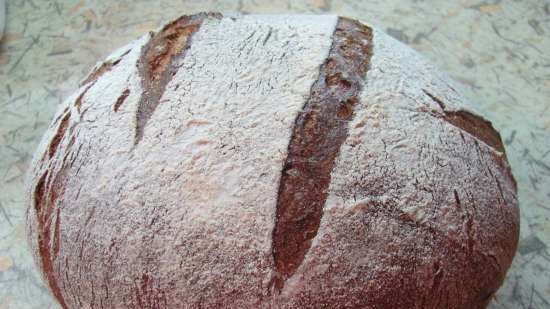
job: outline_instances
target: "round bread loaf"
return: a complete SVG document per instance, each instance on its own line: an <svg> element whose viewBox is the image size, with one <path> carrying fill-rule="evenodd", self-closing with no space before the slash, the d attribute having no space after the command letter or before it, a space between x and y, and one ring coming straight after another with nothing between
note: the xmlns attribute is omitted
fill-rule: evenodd
<svg viewBox="0 0 550 309"><path fill-rule="evenodd" d="M462 108L463 100L447 78L410 49L376 29L356 21L334 16L223 16L214 12L182 17L114 52L83 81L79 89L60 107L33 160L28 184L28 234L33 251L46 283L62 308L397 308L470 309L485 308L504 279L517 247L519 224L516 187L500 137L488 121Z"/></svg>

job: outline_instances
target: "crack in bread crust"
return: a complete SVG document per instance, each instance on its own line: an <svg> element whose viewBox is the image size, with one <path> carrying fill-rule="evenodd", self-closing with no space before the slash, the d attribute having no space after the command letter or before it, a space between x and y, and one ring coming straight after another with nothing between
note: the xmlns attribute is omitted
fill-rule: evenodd
<svg viewBox="0 0 550 309"><path fill-rule="evenodd" d="M64 171L61 171L53 177L46 172L41 176L35 187L34 194L34 203L37 219L38 248L40 252L40 261L44 276L53 294L60 304L63 309L69 309L66 303L56 277L56 270L54 266L55 259L60 247L59 227L60 213L57 207L57 201L63 190L65 179ZM51 182L48 187L48 177Z"/></svg>
<svg viewBox="0 0 550 309"><path fill-rule="evenodd" d="M505 150L500 135L493 127L491 122L475 114L465 110L453 111L448 111L444 102L433 94L424 89L423 91L427 96L441 107L445 115L443 119L452 125L468 133L479 140L483 142L497 151L503 153L505 156Z"/></svg>
<svg viewBox="0 0 550 309"><path fill-rule="evenodd" d="M204 19L210 17L219 18L223 17L218 13L201 13L195 15L187 16L183 16L168 24L164 28L154 35L143 49L141 56L138 62L138 68L141 78L141 82L143 89L143 93L138 105L136 117L136 131L134 144L137 145L143 137L144 132L144 128L152 114L159 104L160 99L165 91L166 86L175 74L178 68L174 64L175 61L184 57L185 53L189 48L192 37L200 27Z"/></svg>
<svg viewBox="0 0 550 309"><path fill-rule="evenodd" d="M332 45L327 58L321 67L317 81L312 86L308 100L296 119L288 148L288 154L284 164L279 186L276 214L276 221L272 236L272 252L277 274L272 282L277 290L281 290L286 280L292 276L303 260L319 227L330 181L330 175L340 148L348 134L347 124L353 117L353 109L358 101L369 66L372 50L372 29L354 20L339 17L334 33Z"/></svg>
<svg viewBox="0 0 550 309"><path fill-rule="evenodd" d="M113 105L113 110L116 112L118 112L119 109L129 95L131 90L127 89L122 92L122 93L117 99L114 106Z"/></svg>
<svg viewBox="0 0 550 309"><path fill-rule="evenodd" d="M63 138L67 129L71 113L69 112L64 115L58 128L56 133L52 139L48 147L48 158L53 158L61 141Z"/></svg>
<svg viewBox="0 0 550 309"><path fill-rule="evenodd" d="M113 61L107 61L103 63L98 67L92 70L89 74L80 84L81 86L87 84L91 82L94 82L100 77L107 72L108 72L121 61L124 56L128 54L131 50L127 50L129 51L124 52L118 59L112 62Z"/></svg>

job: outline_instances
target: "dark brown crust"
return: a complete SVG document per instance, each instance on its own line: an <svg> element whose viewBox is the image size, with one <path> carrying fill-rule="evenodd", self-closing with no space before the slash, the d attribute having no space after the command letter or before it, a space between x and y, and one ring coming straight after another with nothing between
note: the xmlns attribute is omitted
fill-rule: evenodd
<svg viewBox="0 0 550 309"><path fill-rule="evenodd" d="M53 294L59 302L62 308L69 309L64 299L56 278L55 279L54 264L55 256L59 251L60 246L59 231L59 208L57 212L53 209L57 204L57 200L64 185L63 176L59 174L52 180L51 189L47 189L48 171L42 175L37 184L34 191L34 203L37 219L38 244L40 260L42 267L43 273L51 289ZM54 231L52 231L52 223L54 219L50 215L56 212Z"/></svg>
<svg viewBox="0 0 550 309"><path fill-rule="evenodd" d="M77 98L75 101L74 105L77 109L80 114L82 102L84 97L87 92L95 83L95 81L94 81L88 85Z"/></svg>
<svg viewBox="0 0 550 309"><path fill-rule="evenodd" d="M164 28L154 35L143 49L141 56L138 62L138 68L141 78L141 82L143 89L143 93L139 103L137 111L135 145L142 139L144 127L158 105L166 86L176 72L178 68L174 65L174 61L184 56L186 50L189 48L193 34L197 31L205 18L210 17L222 18L220 13L201 13L195 15L187 16L183 16L168 24Z"/></svg>
<svg viewBox="0 0 550 309"><path fill-rule="evenodd" d="M445 114L444 120L468 133L501 153L505 154L505 150L499 133L492 126L491 122L479 116L465 110L455 111L447 111L442 100L424 89L423 92L441 107Z"/></svg>
<svg viewBox="0 0 550 309"><path fill-rule="evenodd" d="M80 85L83 85L91 82L95 82L98 78L104 74L109 71L121 61L124 56L130 52L130 50L128 50L120 56L120 58L113 62L109 61L107 61L103 63L98 67L94 69L93 70L86 78L86 79L82 81Z"/></svg>
<svg viewBox="0 0 550 309"><path fill-rule="evenodd" d="M129 95L130 94L130 90L128 89L126 89L117 99L113 108L115 112L119 112L118 111L120 107L124 102Z"/></svg>
<svg viewBox="0 0 550 309"><path fill-rule="evenodd" d="M71 114L69 111L62 119L55 135L52 139L48 148L48 155L51 159L57 150L59 144L66 132Z"/></svg>
<svg viewBox="0 0 550 309"><path fill-rule="evenodd" d="M288 153L283 169L279 187L272 250L277 276L274 280L276 289L281 289L284 285L285 280L291 276L302 262L318 230L330 180L330 175L338 152L348 133L347 126L353 115L353 109L358 101L372 53L372 29L352 19L339 18L337 23L328 57L320 69L318 80L313 84L309 98L296 120L288 149Z"/></svg>

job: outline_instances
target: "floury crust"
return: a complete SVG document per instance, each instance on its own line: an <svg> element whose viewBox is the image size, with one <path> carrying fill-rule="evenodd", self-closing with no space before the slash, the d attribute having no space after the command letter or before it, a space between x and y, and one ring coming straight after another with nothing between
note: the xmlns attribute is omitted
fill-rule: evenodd
<svg viewBox="0 0 550 309"><path fill-rule="evenodd" d="M502 282L516 249L519 227L516 187L498 133L483 119L461 108L465 104L446 77L411 50L374 28L336 16L228 16L201 14L183 17L113 53L84 80L80 89L61 106L36 153L29 176L27 221L31 246L46 282L63 308L484 308ZM308 139L327 147L306 147Z"/></svg>

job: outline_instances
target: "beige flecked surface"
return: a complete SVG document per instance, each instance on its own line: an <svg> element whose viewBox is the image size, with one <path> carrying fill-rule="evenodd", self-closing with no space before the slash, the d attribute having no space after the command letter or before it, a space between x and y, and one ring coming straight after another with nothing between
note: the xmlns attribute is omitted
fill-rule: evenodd
<svg viewBox="0 0 550 309"><path fill-rule="evenodd" d="M92 66L116 48L176 16L206 10L226 12L273 13L314 13L329 12L369 21L419 51L463 85L462 91L475 105L475 109L492 120L506 144L509 159L518 183L522 221L519 251L506 281L490 308L550 308L550 202L550 54L550 3L546 1L497 1L493 3L477 1L343 1L316 0L306 1L154 1L50 1L14 0L8 2L6 34L0 46L0 308L57 308L37 274L25 241L24 228L23 185L24 175L29 159L60 101L70 94Z"/></svg>

